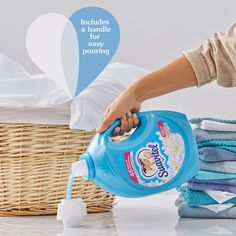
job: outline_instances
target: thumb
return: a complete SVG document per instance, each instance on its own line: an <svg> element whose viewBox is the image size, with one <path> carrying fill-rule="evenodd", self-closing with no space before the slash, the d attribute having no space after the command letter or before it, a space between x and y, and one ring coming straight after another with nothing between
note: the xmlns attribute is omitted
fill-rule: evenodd
<svg viewBox="0 0 236 236"><path fill-rule="evenodd" d="M105 131L111 124L116 118L119 118L115 116L117 115L116 114L110 110L107 114L104 119L100 125L96 130L96 132L101 133Z"/></svg>

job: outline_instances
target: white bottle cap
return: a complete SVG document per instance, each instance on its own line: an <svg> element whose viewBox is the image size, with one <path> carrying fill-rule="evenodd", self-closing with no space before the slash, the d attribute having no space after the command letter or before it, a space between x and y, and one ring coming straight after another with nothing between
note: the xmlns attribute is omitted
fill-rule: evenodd
<svg viewBox="0 0 236 236"><path fill-rule="evenodd" d="M64 199L60 201L62 202L58 204L57 216L57 220L59 220L63 221L64 228L65 227L79 227L83 220L83 217L87 215L87 212L86 205L83 201L82 199L78 198L76 199L69 199L71 200Z"/></svg>
<svg viewBox="0 0 236 236"><path fill-rule="evenodd" d="M88 169L87 164L85 159L78 161L73 163L72 166L72 175L76 177L77 176L88 176Z"/></svg>

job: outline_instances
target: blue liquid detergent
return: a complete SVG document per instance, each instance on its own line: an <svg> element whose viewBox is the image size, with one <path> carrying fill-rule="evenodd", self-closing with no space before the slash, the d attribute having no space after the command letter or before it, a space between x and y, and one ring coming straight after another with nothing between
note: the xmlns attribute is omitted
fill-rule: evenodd
<svg viewBox="0 0 236 236"><path fill-rule="evenodd" d="M139 125L135 131L125 140L118 142L113 142L110 140L113 130L120 122L116 120L103 134L96 134L88 147L86 152L80 157L80 161L76 162L72 165L72 174L75 176L81 176L94 182L105 190L119 196L128 197L142 197L165 191L176 187L182 184L197 174L198 170L198 164L197 149L191 128L185 115L181 113L170 111L151 111L138 113L139 121ZM71 188L73 180L73 176L69 182L68 193L68 197L70 197Z"/></svg>
<svg viewBox="0 0 236 236"><path fill-rule="evenodd" d="M68 181L67 192L66 199L69 200L71 200L72 192L74 178L73 174L72 176L71 174Z"/></svg>

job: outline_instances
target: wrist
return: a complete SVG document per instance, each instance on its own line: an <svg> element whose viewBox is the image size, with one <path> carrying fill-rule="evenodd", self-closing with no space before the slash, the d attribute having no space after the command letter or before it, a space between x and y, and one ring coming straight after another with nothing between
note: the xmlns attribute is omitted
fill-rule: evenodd
<svg viewBox="0 0 236 236"><path fill-rule="evenodd" d="M139 86L139 82L137 83L134 84L134 85L127 89L127 91L126 91L129 98L130 98L135 102L140 104L145 101L144 97L144 93L143 89Z"/></svg>
<svg viewBox="0 0 236 236"><path fill-rule="evenodd" d="M133 105L131 106L136 106L141 105L142 101L143 102L141 98L141 95L138 89L133 86L132 86L126 90L125 93L126 98L127 96L127 101L131 104Z"/></svg>

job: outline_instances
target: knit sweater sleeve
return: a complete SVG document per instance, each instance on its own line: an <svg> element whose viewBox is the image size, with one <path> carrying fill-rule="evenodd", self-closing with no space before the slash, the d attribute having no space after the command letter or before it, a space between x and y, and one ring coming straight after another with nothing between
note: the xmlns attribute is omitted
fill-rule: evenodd
<svg viewBox="0 0 236 236"><path fill-rule="evenodd" d="M216 79L219 85L225 87L232 87L236 86L236 22L230 26L225 33L216 32L211 38L207 39L203 44L198 47L188 50L183 53L187 58L191 64L195 73L198 82L198 86L206 84Z"/></svg>

